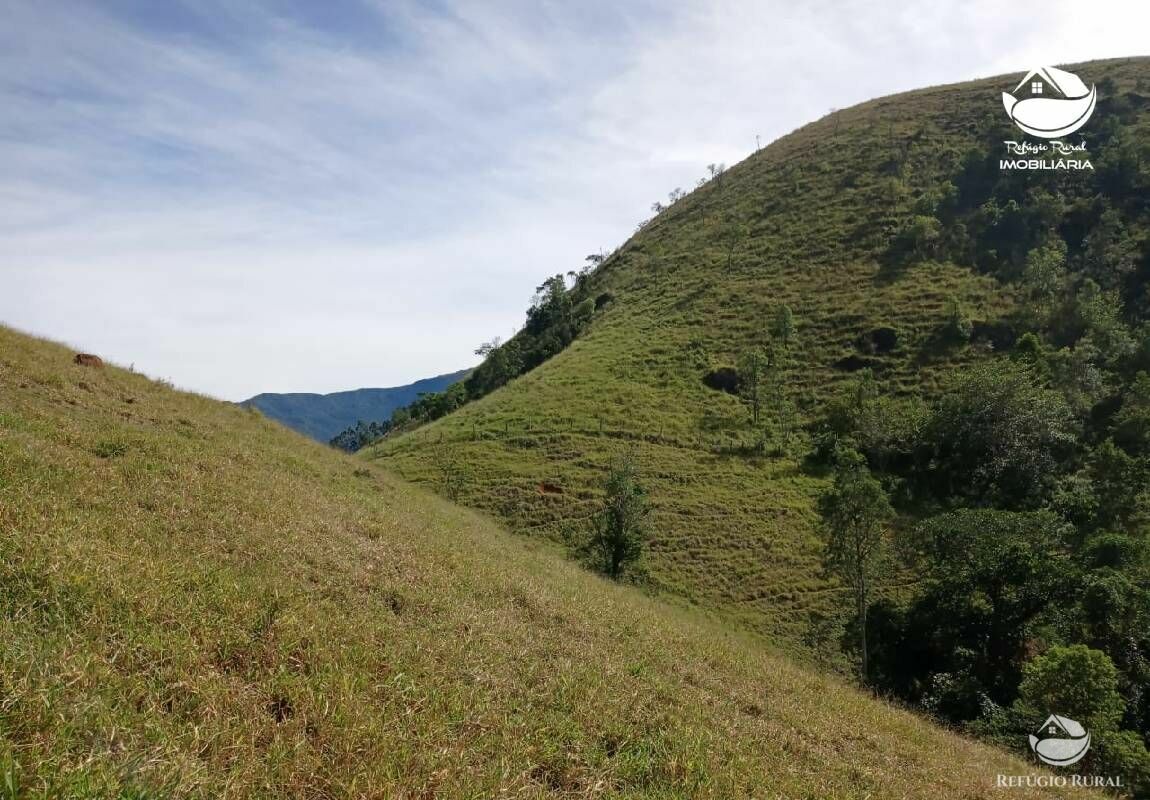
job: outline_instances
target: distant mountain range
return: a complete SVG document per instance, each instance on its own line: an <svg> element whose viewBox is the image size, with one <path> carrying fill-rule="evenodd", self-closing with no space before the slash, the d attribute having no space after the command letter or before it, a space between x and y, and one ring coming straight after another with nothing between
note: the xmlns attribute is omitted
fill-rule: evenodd
<svg viewBox="0 0 1150 800"><path fill-rule="evenodd" d="M266 416L310 437L326 443L340 432L362 420L366 422L388 420L394 410L410 403L424 393L441 391L467 376L469 369L420 380L408 385L389 388L367 388L326 394L304 393L263 393L241 402L241 406L257 408Z"/></svg>

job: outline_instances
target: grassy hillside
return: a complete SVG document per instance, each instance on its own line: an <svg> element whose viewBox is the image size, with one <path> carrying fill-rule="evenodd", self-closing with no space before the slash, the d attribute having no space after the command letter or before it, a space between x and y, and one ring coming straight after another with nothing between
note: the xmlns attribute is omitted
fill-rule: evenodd
<svg viewBox="0 0 1150 800"><path fill-rule="evenodd" d="M555 541L586 523L608 464L620 451L632 451L654 500L654 533L648 565L652 581L787 642L803 637L808 612L828 610L836 587L821 576L813 500L826 482L800 468L804 447L752 453L746 406L739 398L704 386L709 371L735 364L741 350L764 343L782 305L793 311L796 332L784 373L786 390L799 422L810 422L864 365L872 369L883 393L932 397L946 377L1002 347L999 323L1018 308L1018 288L984 271L943 258L898 258L898 233L945 180L959 181L972 153L995 173L1005 140L1022 138L1003 113L999 92L1014 87L1015 75L886 97L833 113L771 144L662 212L594 271L594 290L615 296L569 348L519 379L431 425L380 443L368 455L414 481L442 486L445 468L465 477L456 490L461 501L499 516L518 532ZM1084 81L1103 86L1096 117L1080 134L1089 144L1119 107L1128 136L1145 141L1150 61L1130 59L1075 66ZM1060 191L1083 179L1077 172L1018 173L1020 192ZM953 301L975 320L973 339L958 347L940 341ZM541 492L543 481L562 490Z"/></svg>
<svg viewBox="0 0 1150 800"><path fill-rule="evenodd" d="M991 797L996 774L1032 770L1021 762L952 735L766 652L759 642L597 578L488 521L230 404L178 392L121 369L77 367L66 349L0 328L0 795L7 798L188 797L767 797ZM1059 796L1057 791L1017 789L1016 797Z"/></svg>
<svg viewBox="0 0 1150 800"><path fill-rule="evenodd" d="M267 416L299 432L325 443L345 429L353 426L359 421L369 422L389 420L394 410L410 403L426 392L439 392L467 376L467 369L457 372L424 379L405 386L386 388L368 388L325 394L303 393L262 393L244 401L240 405L256 407Z"/></svg>

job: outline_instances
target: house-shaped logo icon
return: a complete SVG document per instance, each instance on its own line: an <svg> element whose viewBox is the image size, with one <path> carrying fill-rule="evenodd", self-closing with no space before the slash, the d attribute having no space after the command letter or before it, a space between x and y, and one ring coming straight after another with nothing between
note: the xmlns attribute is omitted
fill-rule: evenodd
<svg viewBox="0 0 1150 800"><path fill-rule="evenodd" d="M1042 762L1056 766L1069 766L1076 763L1084 757L1090 746L1091 740L1090 734L1077 721L1061 715L1051 714L1035 733L1028 736L1031 748Z"/></svg>
<svg viewBox="0 0 1150 800"><path fill-rule="evenodd" d="M1089 88L1073 73L1051 67L1032 68L1011 93L1002 92L1003 104L1012 121L1025 132L1043 138L1055 138L1071 134L1084 125L1093 113L1097 99L1096 87Z"/></svg>

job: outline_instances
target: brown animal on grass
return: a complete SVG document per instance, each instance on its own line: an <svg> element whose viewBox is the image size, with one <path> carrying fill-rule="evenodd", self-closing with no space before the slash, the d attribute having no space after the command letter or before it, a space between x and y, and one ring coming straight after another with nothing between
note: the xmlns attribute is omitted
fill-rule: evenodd
<svg viewBox="0 0 1150 800"><path fill-rule="evenodd" d="M563 494L563 489L556 484L544 481L538 484L538 490L540 494Z"/></svg>
<svg viewBox="0 0 1150 800"><path fill-rule="evenodd" d="M103 362L101 358L95 355L86 353L79 353L74 358L74 363L81 366L98 367L96 368L103 367Z"/></svg>

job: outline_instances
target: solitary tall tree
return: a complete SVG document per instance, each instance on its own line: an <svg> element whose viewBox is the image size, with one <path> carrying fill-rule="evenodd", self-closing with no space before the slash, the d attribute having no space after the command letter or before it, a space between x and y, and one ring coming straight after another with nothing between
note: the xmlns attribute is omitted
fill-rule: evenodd
<svg viewBox="0 0 1150 800"><path fill-rule="evenodd" d="M772 364L769 373L769 381L773 404L779 430L785 442L789 440L795 421L795 406L788 397L786 375L778 363L778 357L772 359Z"/></svg>
<svg viewBox="0 0 1150 800"><path fill-rule="evenodd" d="M619 579L630 566L641 556L648 533L647 522L649 511L646 492L638 482L635 467L631 457L624 457L611 468L605 485L606 495L602 509L594 517L588 549L594 566L613 579Z"/></svg>
<svg viewBox="0 0 1150 800"><path fill-rule="evenodd" d="M886 529L894 513L883 488L870 473L860 455L853 453L844 458L836 470L833 486L820 497L818 507L826 542L824 565L840 577L852 591L861 633L861 670L864 682L868 677L867 612L872 586L882 568Z"/></svg>
<svg viewBox="0 0 1150 800"><path fill-rule="evenodd" d="M740 356L738 364L739 392L750 405L753 424L757 428L759 424L762 407L767 395L768 372L770 364L769 354L762 348L755 347L746 351Z"/></svg>
<svg viewBox="0 0 1150 800"><path fill-rule="evenodd" d="M781 343L784 350L789 349L789 346L795 335L795 329L793 313L791 309L788 305L784 304L778 310L776 314L774 335Z"/></svg>
<svg viewBox="0 0 1150 800"><path fill-rule="evenodd" d="M722 235L726 249L726 269L728 273L732 271L733 267L733 261L736 250L741 243L750 236L750 226L745 223L736 221L728 221L723 231Z"/></svg>

